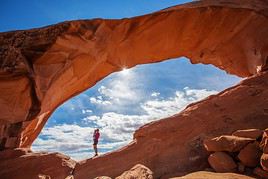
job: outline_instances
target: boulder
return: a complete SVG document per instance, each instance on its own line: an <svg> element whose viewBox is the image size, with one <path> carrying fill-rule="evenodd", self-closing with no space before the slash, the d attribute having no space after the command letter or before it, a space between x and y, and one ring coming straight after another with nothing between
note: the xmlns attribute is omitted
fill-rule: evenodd
<svg viewBox="0 0 268 179"><path fill-rule="evenodd" d="M265 171L268 171L268 154L264 154L261 156L260 163L262 167Z"/></svg>
<svg viewBox="0 0 268 179"><path fill-rule="evenodd" d="M264 179L268 179L268 172L266 171L265 171L259 167L258 167L254 169L253 173L257 176L259 177L257 178Z"/></svg>
<svg viewBox="0 0 268 179"><path fill-rule="evenodd" d="M237 152L239 151L249 143L255 141L254 139L241 137L225 135L223 136L222 136L211 139L204 140L204 145L207 150L207 151L214 152L226 151L227 152Z"/></svg>
<svg viewBox="0 0 268 179"><path fill-rule="evenodd" d="M177 177L171 178L169 179L254 179L251 177L239 174L231 173L219 173L204 171L201 171L197 172L191 173L181 177Z"/></svg>
<svg viewBox="0 0 268 179"><path fill-rule="evenodd" d="M105 176L101 176L94 178L95 179L113 179L111 177Z"/></svg>
<svg viewBox="0 0 268 179"><path fill-rule="evenodd" d="M27 153L27 154L19 156L20 157L4 160L0 162L0 179L18 179L23 178L28 179L43 178L48 179L46 178L57 179L63 179L70 176L74 169L76 162L70 159L70 157L57 153Z"/></svg>
<svg viewBox="0 0 268 179"><path fill-rule="evenodd" d="M232 172L236 171L237 167L237 165L232 158L227 154L223 152L215 152L209 156L208 161L211 167L217 172Z"/></svg>
<svg viewBox="0 0 268 179"><path fill-rule="evenodd" d="M248 138L257 139L262 136L263 132L263 130L257 129L247 129L243 130L238 130L232 133L234 134L231 135L235 136Z"/></svg>
<svg viewBox="0 0 268 179"><path fill-rule="evenodd" d="M250 143L240 151L238 155L238 159L240 160L243 165L250 167L256 167L258 164L260 160L262 153L259 147L259 143L257 142L253 142L255 143Z"/></svg>
<svg viewBox="0 0 268 179"><path fill-rule="evenodd" d="M118 179L153 179L153 173L150 169L143 165L139 164L136 165L132 168L130 170L126 171L121 175L115 178Z"/></svg>

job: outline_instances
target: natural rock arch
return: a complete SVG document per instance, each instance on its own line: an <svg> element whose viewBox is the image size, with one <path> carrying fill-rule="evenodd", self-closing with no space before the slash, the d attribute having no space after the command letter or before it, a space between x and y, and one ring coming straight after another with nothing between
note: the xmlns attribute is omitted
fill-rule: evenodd
<svg viewBox="0 0 268 179"><path fill-rule="evenodd" d="M1 110L1 148L29 147L40 131L55 108L71 97L92 86L98 81L114 71L120 70L124 67L131 67L135 65L162 61L166 59L184 56L188 57L194 63L212 64L230 73L245 77L255 74L266 67L268 52L268 37L264 34L268 33L267 4L263 1L202 1L169 8L152 14L121 20L105 20L101 19L72 21L33 30L8 32L0 34L1 49L0 53L1 65L1 100L0 105L4 107Z"/></svg>
<svg viewBox="0 0 268 179"><path fill-rule="evenodd" d="M268 1L254 0L226 0L214 1L207 0L199 2L195 2L166 9L152 14L121 20L105 20L99 19L67 22L43 28L24 31L5 32L0 34L0 108L0 145L1 149L20 147L29 147L40 131L55 108L71 97L92 86L99 80L115 71L119 71L123 67L130 67L140 64L151 63L182 56L188 57L192 63L212 64L232 74L244 77L251 76L259 72L259 74L247 79L235 86L200 102L190 105L178 115L146 125L135 132L133 143L118 151L100 157L93 160L90 159L76 164L74 174L75 178L93 178L100 174L114 177L138 163L144 164L153 171L155 177L168 176L193 171L205 169L207 156L202 147L201 142L204 138L221 134L225 132L229 133L236 129L240 129L252 127L261 128L268 126L267 98L268 94L268 73L263 71L267 71L268 39L267 35L268 29ZM3 171L12 171L5 164L0 163L6 167ZM21 170L11 173L15 175L25 172ZM11 166L13 160L9 160Z"/></svg>

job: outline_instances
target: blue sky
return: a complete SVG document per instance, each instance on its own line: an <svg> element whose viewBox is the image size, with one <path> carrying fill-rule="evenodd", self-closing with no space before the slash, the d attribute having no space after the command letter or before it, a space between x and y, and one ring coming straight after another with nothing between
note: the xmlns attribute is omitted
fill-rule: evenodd
<svg viewBox="0 0 268 179"><path fill-rule="evenodd" d="M240 78L228 74L211 65L204 65L200 64L192 65L187 58L180 58L154 64L140 65L133 68L112 74L96 84L94 87L67 101L58 108L50 118L38 138L34 143L32 148L36 151L59 151L68 155L78 160L88 158L93 155L92 144L92 134L95 127L100 128L101 136L99 145L100 153L105 153L119 148L131 141L133 132L139 127L151 121L163 118L177 113L185 108L188 104L202 99L225 89L239 82ZM188 1L174 0L115 0L111 1L105 0L64 0L60 1L38 0L19 1L5 0L0 1L0 16L1 20L0 31L4 31L35 28L69 20L97 18L121 18L141 15L152 12Z"/></svg>

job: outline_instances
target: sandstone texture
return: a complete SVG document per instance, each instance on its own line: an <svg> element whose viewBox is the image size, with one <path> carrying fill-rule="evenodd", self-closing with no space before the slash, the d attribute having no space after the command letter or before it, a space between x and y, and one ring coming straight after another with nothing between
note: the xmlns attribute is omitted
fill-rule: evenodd
<svg viewBox="0 0 268 179"><path fill-rule="evenodd" d="M71 21L41 28L24 31L17 31L0 33L0 100L1 112L0 129L0 148L29 147L40 132L48 118L57 107L68 99L93 86L100 80L113 72L132 67L136 65L163 61L167 59L185 56L190 59L192 63L212 64L219 68L236 75L246 77L267 69L268 39L266 35L268 31L268 24L267 13L268 5L267 1L255 0L222 0L218 1L204 0L170 8L154 13L142 16L117 20L106 20L102 19Z"/></svg>
<svg viewBox="0 0 268 179"><path fill-rule="evenodd" d="M7 158L5 150L4 153L0 152L0 156L5 154L6 158L0 158L0 179L35 179L42 178L64 179L69 176L72 175L76 162L72 160L68 157L58 153L50 153L52 154L44 153L33 153L29 151L26 152L24 149L15 149L13 155L11 150L8 152L9 154ZM20 156L18 154L20 150Z"/></svg>
<svg viewBox="0 0 268 179"><path fill-rule="evenodd" d="M260 160L260 158L262 154L261 150L260 150L258 142L254 142L249 144L239 152L238 157L238 158L242 163L244 165L250 167L255 167L259 164Z"/></svg>
<svg viewBox="0 0 268 179"><path fill-rule="evenodd" d="M129 170L125 172L121 175L115 178L116 179L153 179L153 172L148 168L147 167L140 164L138 164L136 165Z"/></svg>
<svg viewBox="0 0 268 179"><path fill-rule="evenodd" d="M186 176L170 178L173 179L254 179L254 177L251 177L239 174L231 173L218 173L202 171L198 171L200 172L196 172L186 175Z"/></svg>
<svg viewBox="0 0 268 179"><path fill-rule="evenodd" d="M112 177L116 177L136 164L141 163L150 169L153 173L154 177L160 177L170 173L183 172L188 173L192 171L204 170L210 165L206 162L209 154L203 146L203 141L224 134L232 134L235 130L257 128L263 130L268 126L268 114L267 112L268 100L264 100L268 95L268 73L262 73L262 74L246 79L239 84L216 95L207 98L199 102L190 105L183 111L177 115L145 125L135 132L133 142L127 146L114 152L92 159L79 162L76 166L74 176L80 178L95 177L100 175L104 175ZM241 150L250 142L255 142L255 140L246 138L247 142L239 149ZM233 139L242 137L230 136ZM116 164L120 162L120 168Z"/></svg>
<svg viewBox="0 0 268 179"><path fill-rule="evenodd" d="M262 136L262 138L256 137L251 137L256 139L249 143L243 148L238 151L234 150L229 150L233 148L233 145L224 145L227 147L222 147L222 150L212 151L210 146L207 141L213 141L213 146L222 146L223 140L214 140L219 139L223 137L229 139L227 138L231 138L235 137L230 135L230 136L226 135L206 140L203 142L206 149L210 152L214 152L208 158L209 163L213 170L217 172L237 172L251 176L255 175L259 178L267 178L268 166L268 154L264 152L266 152L265 148L263 144L267 136L267 129L266 129L258 136ZM251 129L246 130L238 130L241 131L250 131ZM260 146L259 141L262 141ZM224 151L229 151L228 153Z"/></svg>
<svg viewBox="0 0 268 179"><path fill-rule="evenodd" d="M237 169L237 165L232 158L227 154L223 152L215 152L209 156L208 161L212 168L217 172L235 172Z"/></svg>
<svg viewBox="0 0 268 179"><path fill-rule="evenodd" d="M254 139L246 138L242 137L230 136L225 135L227 136L222 136L211 139L205 140L204 143L205 147L208 151L215 152L223 151L230 152L237 152L239 151L249 143L254 141Z"/></svg>
<svg viewBox="0 0 268 179"><path fill-rule="evenodd" d="M118 20L106 20L102 19L71 21L36 29L0 33L0 148L9 155L15 157L0 161L1 172L0 178L15 178L19 176L40 177L62 178L72 174L79 179L93 178L100 176L116 177L137 164L142 164L152 171L155 178L174 173L186 173L204 169L210 165L206 162L209 155L203 145L203 140L244 129L257 129L264 130L268 125L268 70L268 2L260 0L204 0L183 5L171 7L155 13L137 17ZM198 63L211 64L229 73L248 78L237 85L222 92L190 105L182 112L174 116L145 125L135 132L133 142L121 149L96 158L83 161L76 164L74 172L71 160L59 154L27 154L27 151L14 154L8 154L10 150L20 147L29 147L41 131L49 117L58 106L70 98L91 87L111 73L140 64L153 63L184 56L189 58L193 64ZM267 140L263 139L261 143L262 149L266 153ZM247 145L251 139L239 146L239 150ZM238 150L236 144L231 144L235 146L232 151ZM237 139L242 137L232 136Z"/></svg>
<svg viewBox="0 0 268 179"><path fill-rule="evenodd" d="M245 130L238 130L236 131L231 135L235 136L249 138L255 139L255 140L262 136L263 135L263 131L259 129L249 129Z"/></svg>

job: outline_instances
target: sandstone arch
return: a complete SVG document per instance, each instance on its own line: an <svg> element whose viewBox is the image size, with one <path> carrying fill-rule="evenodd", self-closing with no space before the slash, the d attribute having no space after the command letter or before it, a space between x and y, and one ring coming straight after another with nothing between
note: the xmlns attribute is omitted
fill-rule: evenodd
<svg viewBox="0 0 268 179"><path fill-rule="evenodd" d="M240 1L236 0L214 1L207 0L173 7L152 14L121 20L105 20L101 19L72 21L42 28L23 31L0 33L0 62L1 66L0 77L0 111L1 115L0 126L0 148L29 147L40 131L55 108L69 98L92 86L99 80L111 73L120 70L124 67L132 67L138 64L151 63L182 56L186 56L194 63L212 64L232 74L244 77L250 76L267 69L268 43L267 33L268 29L268 5L267 1L256 0L252 1L248 0ZM143 129L135 135L136 139L157 129L153 128L163 124L169 127L168 121L160 121L152 127ZM261 88L264 92L266 85L265 81L267 74L260 76L260 86L256 85L254 89ZM159 175L169 170L164 169L158 171ZM243 119L239 118L234 124L238 125ZM248 88L253 87L245 82ZM124 152L133 149L129 147ZM143 162L153 165L152 162ZM263 100L262 105L267 104ZM115 170L113 174L120 172Z"/></svg>
<svg viewBox="0 0 268 179"><path fill-rule="evenodd" d="M1 122L1 148L11 148L21 146L30 146L55 108L69 98L88 88L107 75L124 67L130 67L140 64L156 62L175 57L186 56L194 63L212 64L230 73L245 77L256 73L258 69L266 69L268 38L264 34L268 31L267 14L267 4L263 1L216 1L203 1L174 7L151 14L130 19L114 20L105 20L99 19L67 22L47 27L25 31L20 31L1 33L0 38L2 50L0 55L1 59L1 92L2 96L1 105L5 107L1 110L2 117Z"/></svg>

